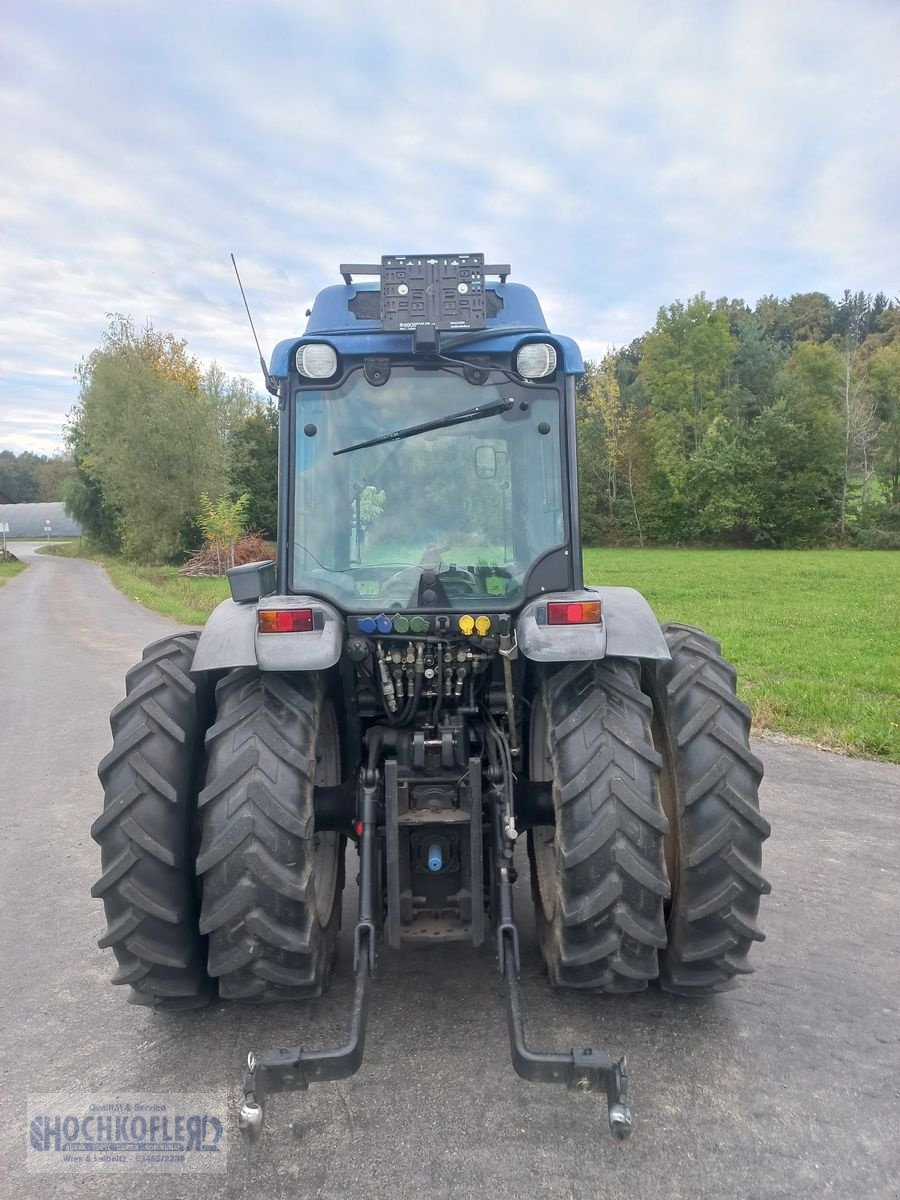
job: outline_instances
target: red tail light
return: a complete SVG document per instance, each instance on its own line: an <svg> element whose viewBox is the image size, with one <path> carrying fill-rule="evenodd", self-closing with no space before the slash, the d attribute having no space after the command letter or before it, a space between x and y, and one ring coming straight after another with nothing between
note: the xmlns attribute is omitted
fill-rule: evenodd
<svg viewBox="0 0 900 1200"><path fill-rule="evenodd" d="M599 623L601 619L601 602L597 601L566 603L552 602L547 605L547 624L552 625L567 625L593 623Z"/></svg>
<svg viewBox="0 0 900 1200"><path fill-rule="evenodd" d="M314 627L313 609L307 608L282 610L258 610L258 629L260 633L291 633L312 631Z"/></svg>

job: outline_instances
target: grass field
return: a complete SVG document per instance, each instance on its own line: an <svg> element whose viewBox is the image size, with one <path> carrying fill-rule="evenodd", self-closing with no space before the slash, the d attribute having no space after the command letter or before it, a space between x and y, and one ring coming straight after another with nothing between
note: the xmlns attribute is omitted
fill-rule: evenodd
<svg viewBox="0 0 900 1200"><path fill-rule="evenodd" d="M900 555L891 552L825 551L695 551L599 549L585 551L585 577L587 582L634 586L646 596L660 620L676 620L701 626L721 640L724 653L738 666L740 693L751 707L758 728L776 730L851 754L900 761Z"/></svg>
<svg viewBox="0 0 900 1200"><path fill-rule="evenodd" d="M590 550L584 552L586 582L633 586L646 596L660 619L700 625L722 642L723 651L738 667L740 693L751 707L757 728L777 731L850 754L900 762L900 554L888 552L828 551ZM225 579L188 580L179 578L176 569L136 567L113 558L91 555L106 567L114 584L127 595L182 624L202 624L218 602L229 594ZM82 553L78 542L47 551L76 557Z"/></svg>
<svg viewBox="0 0 900 1200"><path fill-rule="evenodd" d="M26 564L17 561L13 562L9 562L0 560L0 588L17 574L26 569Z"/></svg>

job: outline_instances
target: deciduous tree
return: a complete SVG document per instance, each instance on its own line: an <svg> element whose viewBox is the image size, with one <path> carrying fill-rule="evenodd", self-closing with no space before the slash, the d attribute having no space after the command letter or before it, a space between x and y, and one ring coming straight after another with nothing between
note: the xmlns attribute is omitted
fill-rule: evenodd
<svg viewBox="0 0 900 1200"><path fill-rule="evenodd" d="M689 455L702 446L705 433L714 419L725 410L729 396L728 381L738 346L737 339L729 332L727 316L713 307L701 292L686 305L678 302L660 310L654 330L645 338L641 373L653 410L659 464L677 490L683 480Z"/></svg>
<svg viewBox="0 0 900 1200"><path fill-rule="evenodd" d="M876 461L880 476L883 481L887 502L892 506L900 506L900 342L880 348L870 361L869 371L872 393L876 406L876 414L880 424L879 434L876 450Z"/></svg>
<svg viewBox="0 0 900 1200"><path fill-rule="evenodd" d="M231 427L226 440L227 461L231 496L236 497L246 493L249 497L247 512L248 528L274 538L276 533L277 513L278 411L273 401L265 400L256 404Z"/></svg>
<svg viewBox="0 0 900 1200"><path fill-rule="evenodd" d="M202 492L216 490L224 481L224 456L214 406L202 388L198 363L187 354L185 341L148 327L138 331L129 318L115 315L102 342L79 366L80 400L69 421L81 452L82 500L88 487L98 485L107 519L115 522L124 553L140 561L172 560L197 540L191 532Z"/></svg>

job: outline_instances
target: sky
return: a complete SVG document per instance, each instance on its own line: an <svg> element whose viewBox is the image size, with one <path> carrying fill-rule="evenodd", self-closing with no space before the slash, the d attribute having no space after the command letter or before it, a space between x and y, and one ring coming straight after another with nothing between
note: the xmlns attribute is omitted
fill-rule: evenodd
<svg viewBox="0 0 900 1200"><path fill-rule="evenodd" d="M377 262L382 254L481 251L536 290L553 331L574 337L591 358L650 329L660 306L699 292L754 301L768 293L900 290L900 70L900 2L877 0L554 1L311 0L7 0L0 8L0 449L55 452L67 410L78 400L74 366L98 344L113 312L183 337L200 360L258 380L260 372L228 253L238 261L264 351L305 328L304 312L320 288L338 281L339 262Z"/></svg>

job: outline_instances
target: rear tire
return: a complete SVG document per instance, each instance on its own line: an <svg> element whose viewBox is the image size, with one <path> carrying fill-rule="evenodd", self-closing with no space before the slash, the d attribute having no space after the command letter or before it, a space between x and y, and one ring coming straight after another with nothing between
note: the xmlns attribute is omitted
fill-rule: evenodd
<svg viewBox="0 0 900 1200"><path fill-rule="evenodd" d="M189 674L199 635L191 631L148 645L140 662L126 674L126 698L111 711L113 747L97 768L104 790L104 808L90 832L101 848L102 875L90 892L103 900L108 926L98 945L112 948L119 965L112 983L131 985L130 1002L162 1009L186 1009L206 1005L212 988L206 970L206 946L199 932L194 867L194 834L196 786L210 696L205 676L193 677Z"/></svg>
<svg viewBox="0 0 900 1200"><path fill-rule="evenodd" d="M218 682L216 721L207 734L207 780L199 799L202 839L196 870L202 877L201 931L209 936L209 974L218 978L222 998L253 1001L292 1000L318 996L325 990L335 949L340 916L345 839L336 834L314 833L314 785L340 781L340 752L333 709L318 673L276 674L249 668L232 671Z"/></svg>
<svg viewBox="0 0 900 1200"><path fill-rule="evenodd" d="M532 706L531 778L552 779L556 826L533 829L528 838L539 941L551 981L556 986L606 992L642 991L658 973L657 953L666 943L662 903L670 892L663 865L663 839L668 825L660 804L658 781L660 759L650 736L650 703L640 688L640 670L637 661L612 658L596 662L568 664L544 675L542 690Z"/></svg>
<svg viewBox="0 0 900 1200"><path fill-rule="evenodd" d="M761 872L763 842L770 834L769 823L760 815L758 794L763 765L749 748L750 711L736 695L736 669L721 656L719 642L698 629L679 624L663 625L672 660L645 664L644 685L654 705L654 740L663 757L662 796L672 830L665 849L673 896L667 910L668 943L660 958L660 983L664 990L683 995L702 995L728 989L737 975L749 973L748 954L753 942L765 940L757 921L761 896L772 889Z"/></svg>

